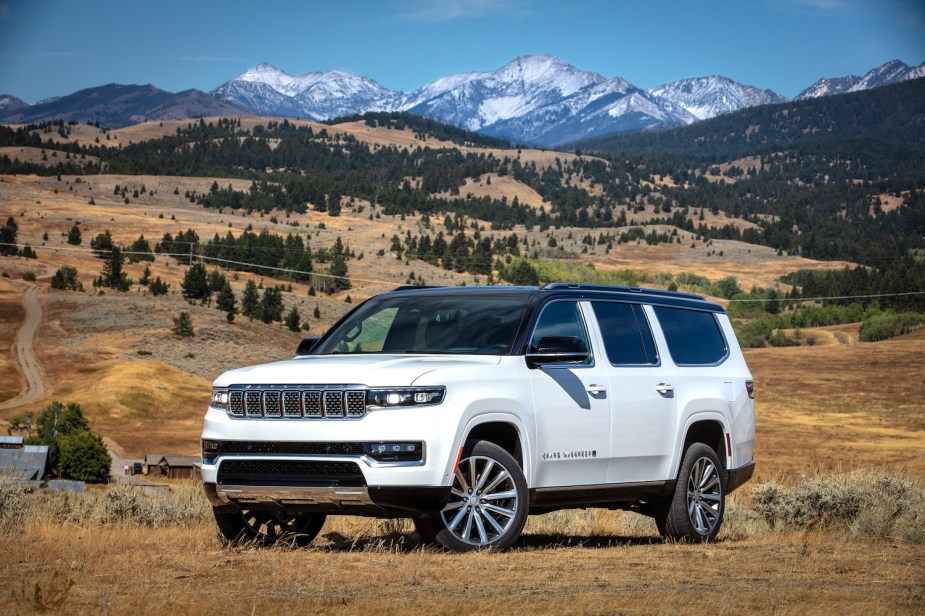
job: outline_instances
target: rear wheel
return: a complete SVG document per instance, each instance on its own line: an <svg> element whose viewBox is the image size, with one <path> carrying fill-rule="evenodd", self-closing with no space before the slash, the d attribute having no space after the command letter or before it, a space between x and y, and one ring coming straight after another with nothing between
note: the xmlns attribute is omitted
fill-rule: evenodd
<svg viewBox="0 0 925 616"><path fill-rule="evenodd" d="M452 551L467 551L486 548L505 549L517 539L526 521L529 505L529 497L525 478L519 464L506 450L489 441L468 441L456 471L449 501L442 511L431 513L429 517L415 519L416 529L425 542L434 542Z"/></svg>
<svg viewBox="0 0 925 616"><path fill-rule="evenodd" d="M721 527L724 513L726 484L726 476L718 457L713 449L702 443L694 443L686 451L680 468L673 498L655 516L658 529L663 536L697 542L712 541L717 535Z"/></svg>
<svg viewBox="0 0 925 616"><path fill-rule="evenodd" d="M319 533L327 517L322 514L295 514L282 511L263 511L243 510L235 512L223 512L214 507L213 511L218 528L225 539L232 543L251 542L266 546L282 541L289 541L300 547L307 546Z"/></svg>

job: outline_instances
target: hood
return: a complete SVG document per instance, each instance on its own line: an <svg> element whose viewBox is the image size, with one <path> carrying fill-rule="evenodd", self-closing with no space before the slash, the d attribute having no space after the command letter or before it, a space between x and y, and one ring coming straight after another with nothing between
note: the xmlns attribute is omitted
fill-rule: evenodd
<svg viewBox="0 0 925 616"><path fill-rule="evenodd" d="M436 370L471 365L479 366L496 365L501 359L497 356L374 355L327 355L301 357L289 360L253 366L227 371L214 381L213 386L222 387L233 385L274 385L355 384L374 387L397 386L409 386L426 373Z"/></svg>

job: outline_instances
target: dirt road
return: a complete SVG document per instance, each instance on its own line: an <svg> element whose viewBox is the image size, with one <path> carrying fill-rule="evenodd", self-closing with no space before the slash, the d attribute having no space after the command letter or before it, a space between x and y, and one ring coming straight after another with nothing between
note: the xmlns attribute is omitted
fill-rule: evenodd
<svg viewBox="0 0 925 616"><path fill-rule="evenodd" d="M34 336L42 317L42 305L37 295L39 290L38 286L32 286L27 291L24 297L25 319L17 334L15 346L18 360L27 384L26 390L16 397L0 404L0 410L18 407L38 400L45 392L45 386L42 368L35 355L33 344Z"/></svg>

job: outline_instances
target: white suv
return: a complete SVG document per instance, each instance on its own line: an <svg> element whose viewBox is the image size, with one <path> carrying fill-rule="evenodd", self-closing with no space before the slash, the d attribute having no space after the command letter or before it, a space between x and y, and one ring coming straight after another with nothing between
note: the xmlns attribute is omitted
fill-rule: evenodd
<svg viewBox="0 0 925 616"><path fill-rule="evenodd" d="M568 508L602 507L630 509L654 517L662 535L698 541L713 539L721 528L725 496L750 478L753 471L754 407L752 379L724 309L695 295L626 287L555 283L540 287L401 288L361 303L319 339L304 339L294 359L228 371L216 380L202 435L202 476L220 531L230 540L249 539L268 544L285 537L305 545L318 534L327 514L411 517L423 538L453 550L510 546L520 534L528 515Z"/></svg>

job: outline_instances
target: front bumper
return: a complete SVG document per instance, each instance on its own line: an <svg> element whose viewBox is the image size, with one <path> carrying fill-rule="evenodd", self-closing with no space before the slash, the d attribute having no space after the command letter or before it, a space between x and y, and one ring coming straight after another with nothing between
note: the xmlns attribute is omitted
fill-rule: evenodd
<svg viewBox="0 0 925 616"><path fill-rule="evenodd" d="M212 483L204 483L205 495L212 505L223 510L282 510L296 512L308 512L351 515L407 515L441 510L447 504L450 494L450 487L391 486L337 487L261 486L249 485L219 485Z"/></svg>

